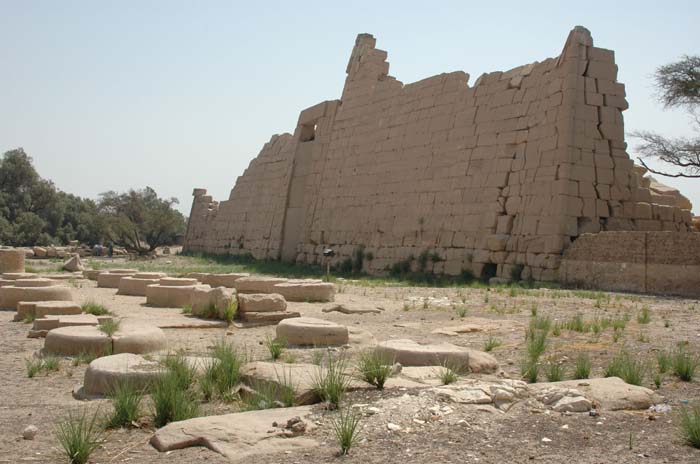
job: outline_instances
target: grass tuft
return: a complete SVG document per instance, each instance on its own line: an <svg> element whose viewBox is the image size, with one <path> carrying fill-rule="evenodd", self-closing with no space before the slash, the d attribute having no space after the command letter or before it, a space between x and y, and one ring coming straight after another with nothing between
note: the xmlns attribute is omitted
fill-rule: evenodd
<svg viewBox="0 0 700 464"><path fill-rule="evenodd" d="M696 405L681 408L680 415L680 433L685 443L692 447L700 449L700 404L694 404Z"/></svg>
<svg viewBox="0 0 700 464"><path fill-rule="evenodd" d="M139 419L140 412L143 399L143 392L132 382L127 379L116 382L112 391L109 395L112 403L113 412L107 422L107 426L111 428L117 427L128 426L135 422Z"/></svg>
<svg viewBox="0 0 700 464"><path fill-rule="evenodd" d="M199 406L195 399L191 391L182 389L182 380L176 372L171 371L167 371L153 383L151 391L151 396L154 408L154 426L161 427L171 422L197 417L199 413Z"/></svg>
<svg viewBox="0 0 700 464"><path fill-rule="evenodd" d="M386 381L391 376L393 360L387 356L375 350L369 349L360 354L359 360L357 366L361 378L368 383L375 386L380 390L382 390Z"/></svg>
<svg viewBox="0 0 700 464"><path fill-rule="evenodd" d="M81 310L85 313L90 314L98 316L108 315L112 313L103 305L92 301L88 301L81 305Z"/></svg>
<svg viewBox="0 0 700 464"><path fill-rule="evenodd" d="M651 321L651 317L650 310L648 306L644 306L641 310L637 315L637 322L640 324L647 324Z"/></svg>
<svg viewBox="0 0 700 464"><path fill-rule="evenodd" d="M270 354L271 359L274 361L280 358L283 350L287 345L286 341L281 338L274 338L269 335L266 338L264 343Z"/></svg>
<svg viewBox="0 0 700 464"><path fill-rule="evenodd" d="M606 368L604 373L606 377L618 377L627 383L632 385L641 386L644 380L646 372L646 367L642 361L636 359L624 351L613 358L610 363Z"/></svg>
<svg viewBox="0 0 700 464"><path fill-rule="evenodd" d="M116 319L108 319L103 321L98 325L98 329L110 337L119 330L121 322Z"/></svg>
<svg viewBox="0 0 700 464"><path fill-rule="evenodd" d="M679 348L673 355L672 360L672 364L673 372L680 380L688 382L692 381L698 367L698 358L687 352L683 348Z"/></svg>
<svg viewBox="0 0 700 464"><path fill-rule="evenodd" d="M67 416L57 424L55 432L56 437L61 445L71 464L83 464L87 463L91 455L99 446L102 440L103 435L103 431L99 423L97 411L91 416L85 411L79 415L73 412L69 412Z"/></svg>
<svg viewBox="0 0 700 464"><path fill-rule="evenodd" d="M563 380L564 376L564 367L559 363L553 360L551 360L546 363L545 368L545 375L548 382L557 382Z"/></svg>
<svg viewBox="0 0 700 464"><path fill-rule="evenodd" d="M576 358L573 374L573 379L586 379L590 377L591 367L591 363L590 359L587 355L582 353Z"/></svg>
<svg viewBox="0 0 700 464"><path fill-rule="evenodd" d="M351 410L339 410L338 416L332 419L331 422L332 427L340 448L340 455L347 455L352 446L357 442L359 433L360 414L358 412Z"/></svg>
<svg viewBox="0 0 700 464"><path fill-rule="evenodd" d="M502 345L502 343L500 340L493 337L491 337L484 343L483 350L486 352L490 352L494 349Z"/></svg>
<svg viewBox="0 0 700 464"><path fill-rule="evenodd" d="M315 394L324 402L333 408L338 408L346 392L351 380L350 376L346 374L347 366L347 359L341 355L336 357L329 353L326 362L325 368L320 366L312 375L312 383Z"/></svg>

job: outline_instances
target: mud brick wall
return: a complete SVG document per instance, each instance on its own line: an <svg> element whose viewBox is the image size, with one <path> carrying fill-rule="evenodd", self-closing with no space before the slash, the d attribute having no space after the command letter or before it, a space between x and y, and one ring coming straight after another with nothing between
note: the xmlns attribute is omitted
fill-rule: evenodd
<svg viewBox="0 0 700 464"><path fill-rule="evenodd" d="M633 163L626 151L622 113L628 107L623 84L618 83L613 51L594 47L589 30L577 26L569 35L559 56L501 72L484 73L470 86L469 75L461 71L438 75L407 85L390 76L386 52L376 48L376 41L369 33L358 36L347 67L347 77L340 100L322 102L301 112L294 134L275 135L238 180L228 200L217 204L201 188L196 190L184 248L215 253L251 253L256 257L321 263L323 248L334 247L337 264L361 248L373 258L364 260L365 272L382 273L395 263L407 260L416 269L421 253L436 257L427 261L426 271L456 274L467 268L477 275L510 277L513 269L523 269L521 277L547 281L558 280L562 254L580 234L608 231L688 231L691 223L690 202L677 191L659 184Z"/></svg>
<svg viewBox="0 0 700 464"><path fill-rule="evenodd" d="M700 294L700 234L693 232L658 232L624 231L581 235L564 253L560 270L560 280L564 283L578 286L611 290L678 295L697 298Z"/></svg>

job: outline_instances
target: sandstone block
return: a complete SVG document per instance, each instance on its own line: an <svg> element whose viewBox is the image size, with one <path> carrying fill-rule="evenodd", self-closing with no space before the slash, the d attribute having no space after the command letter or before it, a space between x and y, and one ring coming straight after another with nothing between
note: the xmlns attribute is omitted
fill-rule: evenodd
<svg viewBox="0 0 700 464"><path fill-rule="evenodd" d="M0 249L0 274L7 273L23 273L25 270L25 252L21 249Z"/></svg>
<svg viewBox="0 0 700 464"><path fill-rule="evenodd" d="M239 310L242 313L257 312L282 312L286 310L287 306L285 298L279 294L274 293L272 294L238 294Z"/></svg>
<svg viewBox="0 0 700 464"><path fill-rule="evenodd" d="M272 286L274 292L282 295L287 301L308 302L327 302L334 301L335 285L331 283L314 281L288 281L290 282L279 283Z"/></svg>
<svg viewBox="0 0 700 464"><path fill-rule="evenodd" d="M210 288L209 286L196 285L180 286L166 286L159 284L146 286L146 303L151 306L160 307L166 307L181 308L191 304L191 295L194 289L199 287Z"/></svg>
<svg viewBox="0 0 700 464"><path fill-rule="evenodd" d="M286 340L290 345L311 346L318 346L341 345L347 344L349 340L348 330L347 327L336 324L332 322L320 319L305 317L286 319L280 322L277 327L276 332L277 337Z"/></svg>
<svg viewBox="0 0 700 464"><path fill-rule="evenodd" d="M490 354L460 347L448 343L438 344L420 344L412 340L402 339L398 340L391 340L379 343L377 350L402 365L413 366L446 365L457 366L475 373L494 373L498 367L498 361Z"/></svg>
<svg viewBox="0 0 700 464"><path fill-rule="evenodd" d="M288 279L283 278L256 276L252 276L248 277L244 277L234 280L234 286L238 293L275 293L274 285L287 282Z"/></svg>
<svg viewBox="0 0 700 464"><path fill-rule="evenodd" d="M127 353L123 353L94 359L86 369L82 388L84 395L107 395L111 393L115 385L119 382L127 381L137 389L145 390L154 381L165 372L157 361L150 361L137 354Z"/></svg>
<svg viewBox="0 0 700 464"><path fill-rule="evenodd" d="M16 309L19 302L24 301L28 302L37 301L73 301L73 291L71 287L56 285L45 287L24 287L6 286L0 288L0 309Z"/></svg>
<svg viewBox="0 0 700 464"><path fill-rule="evenodd" d="M141 278L126 276L119 279L117 295L146 296L146 290L147 286L157 284L159 283L160 278Z"/></svg>
<svg viewBox="0 0 700 464"><path fill-rule="evenodd" d="M248 277L251 275L247 273L231 273L227 274L203 274L198 280L213 287L218 287L235 288L234 283L237 280L244 277Z"/></svg>

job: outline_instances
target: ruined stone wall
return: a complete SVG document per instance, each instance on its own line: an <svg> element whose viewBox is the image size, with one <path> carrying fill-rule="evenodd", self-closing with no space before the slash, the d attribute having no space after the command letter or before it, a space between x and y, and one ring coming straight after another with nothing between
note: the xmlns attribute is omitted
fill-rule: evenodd
<svg viewBox="0 0 700 464"><path fill-rule="evenodd" d="M678 295L696 298L700 296L700 234L696 232L673 232L667 231L657 232L623 231L581 235L564 253L560 271L560 281L566 284L583 287L610 290Z"/></svg>
<svg viewBox="0 0 700 464"><path fill-rule="evenodd" d="M365 271L380 274L399 261L429 271L456 274L467 268L477 275L509 277L514 269L523 269L521 277L556 281L562 253L579 234L609 230L688 230L691 220L689 201L677 192L648 179L626 154L622 113L627 107L624 86L618 83L613 51L594 47L589 31L578 26L570 33L560 56L502 72L485 73L470 87L465 72L443 74L405 85L388 74L387 52L377 49L373 36L359 34L348 64L346 81L340 101L323 102L302 112L294 134L280 136L281 146L273 151L269 143L237 183L228 201L217 206L202 192L196 193L186 239L186 249L223 253L252 252L255 257L283 258L312 263L320 262L323 248L330 246L337 251L336 263L349 258L360 248L373 259L364 259Z"/></svg>

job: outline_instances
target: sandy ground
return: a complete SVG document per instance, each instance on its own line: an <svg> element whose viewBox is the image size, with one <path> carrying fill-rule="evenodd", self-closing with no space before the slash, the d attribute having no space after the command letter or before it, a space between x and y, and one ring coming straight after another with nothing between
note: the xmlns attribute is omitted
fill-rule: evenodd
<svg viewBox="0 0 700 464"><path fill-rule="evenodd" d="M362 418L361 440L346 457L336 457L337 448L329 424L330 413L318 409L319 427L308 434L323 444L320 448L289 454L259 456L250 462L265 463L385 462L399 458L417 462L560 462L601 463L632 462L700 462L700 451L684 445L677 434L677 409L683 400L700 400L700 381L685 383L667 375L658 391L673 410L652 420L646 412L604 412L599 418L581 414L545 414L518 404L506 413L489 408L443 403L419 390L360 391L347 395L348 404L373 404L382 412ZM686 341L692 351L700 347L700 301L618 294L548 290L512 291L505 289L370 287L341 282L335 303L351 308L382 308L379 314L348 315L320 311L334 304L289 303L290 310L340 323L363 333L363 341L408 338L421 342L447 342L479 350L490 337L503 343L493 351L506 375L520 379L520 361L525 354L524 332L533 311L563 323L579 312L586 319L630 316L622 337L614 343L611 328L598 334L563 330L558 338L552 336L545 356L571 364L579 352L587 352L593 363L592 377L599 377L612 356L624 349L649 362L649 372L644 384L651 389L656 352ZM26 339L28 325L12 321L12 312L0 312L0 395L0 462L65 462L53 433L56 422L70 410L86 407L109 411L109 400L78 402L70 393L82 380L85 366L73 366L68 358L62 360L60 371L28 379L24 362L43 346L43 339ZM147 426L141 429L108 431L104 445L93 455L93 462L152 462L185 463L197 461L228 462L225 458L202 447L160 454L147 443L154 431ZM275 332L272 326L244 329L228 328L165 329L170 350L182 350L192 354L203 354L218 337L224 337L261 360L268 356L262 341ZM114 295L116 290L96 288L93 281L76 281L77 299L82 302L92 300L104 304L119 317L153 323L184 320L179 308L149 308L144 305L145 298ZM283 362L311 362L314 349L286 349ZM467 324L474 324L483 330L455 335L441 335L433 331ZM235 411L235 405L214 404L203 407L207 415ZM31 423L40 429L35 441L22 440L21 431ZM438 415L422 425L412 420L427 415L432 407L443 408ZM646 306L652 318L648 324L638 323L637 316ZM387 429L389 421L402 427L398 433ZM356 356L361 347L353 345L349 353Z"/></svg>

